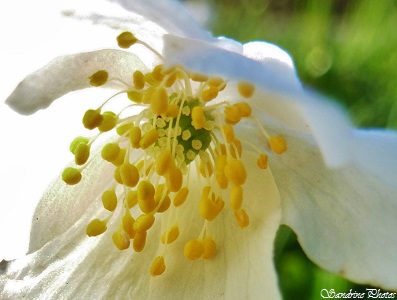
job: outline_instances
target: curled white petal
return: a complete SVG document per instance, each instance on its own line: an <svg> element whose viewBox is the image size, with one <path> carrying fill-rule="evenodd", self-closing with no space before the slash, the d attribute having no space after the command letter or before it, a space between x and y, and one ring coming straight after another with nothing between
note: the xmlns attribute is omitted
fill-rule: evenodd
<svg viewBox="0 0 397 300"><path fill-rule="evenodd" d="M90 87L89 78L91 75L99 70L106 70L109 74L110 79L116 78L122 80L128 84L132 73L136 70L145 70L146 68L137 56L131 53L118 50L99 50L94 52L80 53L66 56L55 59L45 66L30 75L20 83L6 101L9 106L21 114L31 114L40 109L46 108L56 99L72 91L78 90ZM112 87L116 86L118 87L123 86L118 80L114 81L110 80L105 86Z"/></svg>
<svg viewBox="0 0 397 300"><path fill-rule="evenodd" d="M178 1L174 1L164 0L160 1L152 0L137 0L133 1L121 0L109 0L118 3L126 9L138 13L161 26L169 33L199 39L207 39L211 38L210 33L202 28L194 19L183 5Z"/></svg>
<svg viewBox="0 0 397 300"><path fill-rule="evenodd" d="M132 250L118 251L111 242L111 233L117 229L118 221L110 221L107 232L99 237L87 238L84 233L87 222L94 217L101 216L100 189L94 190L82 189L86 194L78 194L75 190L65 194L64 199L59 192L56 201L61 207L76 206L76 196L82 199L81 211L78 219L73 225L67 213L59 215L55 210L48 211L46 225L59 229L63 221L67 222L63 230L57 230L55 235L49 228L43 232L37 230L32 233L32 240L37 238L41 240L36 251L23 258L7 263L3 262L0 274L0 287L4 298L17 298L22 295L28 298L86 299L90 298L143 299L209 299L213 298L234 299L256 299L264 297L270 299L279 299L280 295L277 286L277 279L273 264L273 243L280 219L280 205L278 191L270 171L250 170L246 187L246 210L250 215L251 225L243 230L237 226L233 214L226 210L214 221L208 224L211 235L218 245L217 255L211 260L190 261L183 257L183 246L185 242L199 234L203 220L198 216L195 196L200 193L196 179L192 178L190 194L192 195L180 209L183 209L178 219L181 234L177 240L168 246L165 256L166 270L161 276L154 278L150 276L148 269L153 258L163 253L158 242L162 229L157 220L148 233L148 241L143 252L136 255ZM259 198L255 188L259 185L266 187L266 193L261 193ZM94 180L98 170L93 169L90 180ZM250 156L246 159L252 164L254 158ZM38 210L45 214L46 210L39 206ZM101 185L94 182L94 189ZM62 199L66 204L58 203Z"/></svg>
<svg viewBox="0 0 397 300"><path fill-rule="evenodd" d="M309 136L283 132L288 142L288 151L284 154L271 162L282 200L283 222L292 227L297 234L300 243L308 256L322 267L359 283L370 284L388 289L397 289L397 254L396 250L397 242L396 228L397 224L397 194L396 185L397 171L394 151L397 141L397 134L369 133L358 132L359 143L353 143L356 147L354 152L358 154L355 162L336 169L328 169L323 165L320 153ZM372 145L383 146L378 148Z"/></svg>

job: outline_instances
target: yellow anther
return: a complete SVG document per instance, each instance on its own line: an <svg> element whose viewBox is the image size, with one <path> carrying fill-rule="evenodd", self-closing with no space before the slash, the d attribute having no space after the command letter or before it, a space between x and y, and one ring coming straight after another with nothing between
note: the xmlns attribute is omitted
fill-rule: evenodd
<svg viewBox="0 0 397 300"><path fill-rule="evenodd" d="M135 206L138 202L138 194L136 190L129 190L127 193L126 198L127 204L129 209L130 209Z"/></svg>
<svg viewBox="0 0 397 300"><path fill-rule="evenodd" d="M84 143L80 143L74 150L75 159L75 163L78 165L82 165L86 163L89 157L90 153L90 147L88 144Z"/></svg>
<svg viewBox="0 0 397 300"><path fill-rule="evenodd" d="M118 144L116 143L107 143L103 148L101 152L101 155L104 160L111 162L115 161L119 155L120 151L120 148Z"/></svg>
<svg viewBox="0 0 397 300"><path fill-rule="evenodd" d="M133 248L135 252L141 252L144 248L146 243L146 239L147 233L146 231L141 231L143 232L136 232L136 233L133 240Z"/></svg>
<svg viewBox="0 0 397 300"><path fill-rule="evenodd" d="M176 240L178 238L179 234L179 230L178 226L174 225L167 231L162 235L161 239L161 243L165 244L169 244Z"/></svg>
<svg viewBox="0 0 397 300"><path fill-rule="evenodd" d="M65 168L62 174L62 179L66 184L70 185L74 185L80 182L80 181L82 177L80 170L77 169L72 167L68 167L66 168Z"/></svg>
<svg viewBox="0 0 397 300"><path fill-rule="evenodd" d="M202 256L204 252L204 246L202 242L197 240L190 240L185 244L184 249L184 256L187 258L191 260L196 260Z"/></svg>
<svg viewBox="0 0 397 300"><path fill-rule="evenodd" d="M128 133L133 126L133 124L131 123L124 123L116 127L116 133L120 136L124 135L124 134Z"/></svg>
<svg viewBox="0 0 397 300"><path fill-rule="evenodd" d="M91 237L93 236L97 236L103 233L107 230L107 226L105 221L98 219L94 219L88 224L86 228L86 232L87 236Z"/></svg>
<svg viewBox="0 0 397 300"><path fill-rule="evenodd" d="M156 205L156 203L154 198L155 192L155 190L153 186L149 181L143 180L138 184L137 192L138 194L138 204L142 212L146 213L150 213L151 212L155 209Z"/></svg>
<svg viewBox="0 0 397 300"><path fill-rule="evenodd" d="M208 80L208 76L204 74L196 73L190 73L189 76L191 80L198 82L204 82Z"/></svg>
<svg viewBox="0 0 397 300"><path fill-rule="evenodd" d="M152 97L150 104L150 107L154 114L158 116L166 113L168 108L168 97L166 89L163 87L158 87L153 94Z"/></svg>
<svg viewBox="0 0 397 300"><path fill-rule="evenodd" d="M161 204L157 210L158 213L162 213L166 211L167 211L170 206L171 202L170 198L167 194L167 196L165 196L161 203Z"/></svg>
<svg viewBox="0 0 397 300"><path fill-rule="evenodd" d="M228 180L225 174L224 170L227 163L227 159L226 155L222 154L218 156L216 160L216 174L215 174L218 185L221 189L226 189L228 185Z"/></svg>
<svg viewBox="0 0 397 300"><path fill-rule="evenodd" d="M150 214L142 214L136 219L134 223L133 228L136 232L141 232L146 231L151 228L155 221L155 219L154 215Z"/></svg>
<svg viewBox="0 0 397 300"><path fill-rule="evenodd" d="M222 78L218 77L211 77L208 81L209 86L216 87L218 88L223 82L224 84L224 80Z"/></svg>
<svg viewBox="0 0 397 300"><path fill-rule="evenodd" d="M239 83L238 81L238 91L240 95L246 98L250 98L253 94L255 90L255 86L252 84L248 82L244 81L240 81Z"/></svg>
<svg viewBox="0 0 397 300"><path fill-rule="evenodd" d="M93 74L89 77L89 81L91 86L98 87L103 85L107 82L108 78L108 72L104 70L100 70Z"/></svg>
<svg viewBox="0 0 397 300"><path fill-rule="evenodd" d="M140 103L144 100L142 100L143 96L143 93L139 91L133 90L132 91L128 91L127 94L128 99L129 99L134 102L136 103Z"/></svg>
<svg viewBox="0 0 397 300"><path fill-rule="evenodd" d="M150 272L152 277L160 275L164 272L166 268L163 256L159 256L154 259L150 268Z"/></svg>
<svg viewBox="0 0 397 300"><path fill-rule="evenodd" d="M144 91L142 98L142 103L146 104L150 104L152 97L152 96L155 91L155 87L152 86L148 88Z"/></svg>
<svg viewBox="0 0 397 300"><path fill-rule="evenodd" d="M120 167L120 174L122 181L125 186L131 187L135 187L137 184L139 180L139 174L138 170L136 166L131 164L128 162L124 162Z"/></svg>
<svg viewBox="0 0 397 300"><path fill-rule="evenodd" d="M249 218L247 214L244 209L240 208L242 209L237 210L234 212L235 216L235 218L237 221L238 225L242 228L244 228L248 226L249 224Z"/></svg>
<svg viewBox="0 0 397 300"><path fill-rule="evenodd" d="M270 146L275 153L280 154L284 153L287 149L287 146L285 141L283 137L279 136L274 136L269 138L269 142Z"/></svg>
<svg viewBox="0 0 397 300"><path fill-rule="evenodd" d="M177 78L177 75L176 74L173 74L169 75L164 83L164 86L168 88L170 88L175 82Z"/></svg>
<svg viewBox="0 0 397 300"><path fill-rule="evenodd" d="M232 143L234 140L235 139L233 127L232 126L227 124L223 126L223 130L226 137L226 139L228 143Z"/></svg>
<svg viewBox="0 0 397 300"><path fill-rule="evenodd" d="M128 235L130 239L133 239L136 233L133 227L135 220L131 215L129 211L130 210L126 210L125 214L123 217L122 221L123 229Z"/></svg>
<svg viewBox="0 0 397 300"><path fill-rule="evenodd" d="M126 49L130 47L135 44L138 40L131 32L122 32L117 38L117 42L119 47L125 49Z"/></svg>
<svg viewBox="0 0 397 300"><path fill-rule="evenodd" d="M210 221L214 220L219 214L223 208L224 206L224 201L219 197L215 198L215 196L213 192L211 192L211 187L207 186L208 187L204 187L199 205L199 212L202 217L207 220Z"/></svg>
<svg viewBox="0 0 397 300"><path fill-rule="evenodd" d="M216 243L209 237L204 238L202 241L204 248L204 252L202 256L205 259L210 259L215 256L216 250Z"/></svg>
<svg viewBox="0 0 397 300"><path fill-rule="evenodd" d="M218 89L219 88L210 86L210 87L202 92L200 97L203 101L208 102L214 99L218 96Z"/></svg>
<svg viewBox="0 0 397 300"><path fill-rule="evenodd" d="M158 65L153 69L152 74L153 78L158 81L162 81L164 77L163 69L164 71L163 65Z"/></svg>
<svg viewBox="0 0 397 300"><path fill-rule="evenodd" d="M175 192L179 191L182 185L183 179L183 175L181 171L178 167L174 166L172 166L168 171L166 174L166 181L167 187L170 192Z"/></svg>
<svg viewBox="0 0 397 300"><path fill-rule="evenodd" d="M243 201L243 191L241 187L242 186L233 186L230 192L230 200L231 208L234 210L236 210L240 209Z"/></svg>
<svg viewBox="0 0 397 300"><path fill-rule="evenodd" d="M117 166L121 166L124 162L126 153L126 149L124 148L120 148L119 154L118 155L116 159L111 162L113 165Z"/></svg>
<svg viewBox="0 0 397 300"><path fill-rule="evenodd" d="M240 111L237 107L233 106L226 106L224 112L225 118L225 122L228 124L234 125L238 123L241 119L242 116Z"/></svg>
<svg viewBox="0 0 397 300"><path fill-rule="evenodd" d="M172 118L177 118L178 114L179 116L179 111L180 109L178 105L176 104L169 104L167 109L166 116Z"/></svg>
<svg viewBox="0 0 397 300"><path fill-rule="evenodd" d="M268 165L268 156L266 154L262 153L261 153L257 161L257 166L261 169L266 169Z"/></svg>
<svg viewBox="0 0 397 300"><path fill-rule="evenodd" d="M174 206L177 207L181 206L185 201L188 195L189 191L187 187L182 187L175 196L173 202Z"/></svg>
<svg viewBox="0 0 397 300"><path fill-rule="evenodd" d="M100 110L96 110L90 109L91 110L87 110L84 115L82 120L84 127L90 130L94 129L100 125L103 119L103 117L100 112Z"/></svg>
<svg viewBox="0 0 397 300"><path fill-rule="evenodd" d="M142 149L146 149L152 145L156 142L159 136L159 134L157 130L153 128L152 129L145 133L142 137L139 144Z"/></svg>
<svg viewBox="0 0 397 300"><path fill-rule="evenodd" d="M206 123L206 118L204 114L203 108L200 106L195 106L192 110L191 114L192 122L193 127L197 130L204 128L204 127Z"/></svg>
<svg viewBox="0 0 397 300"><path fill-rule="evenodd" d="M116 181L118 183L122 185L123 184L122 179L120 173L120 166L119 166L115 169L114 174L114 178Z"/></svg>
<svg viewBox="0 0 397 300"><path fill-rule="evenodd" d="M129 138L131 146L136 149L139 149L140 147L141 134L141 130L139 127L135 126L133 126L130 130L129 134Z"/></svg>
<svg viewBox="0 0 397 300"><path fill-rule="evenodd" d="M111 130L116 126L118 119L117 115L113 112L111 111L107 111L102 114L103 118L102 122L101 123L98 127L98 130L101 132L106 132Z"/></svg>
<svg viewBox="0 0 397 300"><path fill-rule="evenodd" d="M208 178L212 175L213 171L213 168L211 162L208 160L205 164L201 159L200 163L199 168L200 173L203 177Z"/></svg>
<svg viewBox="0 0 397 300"><path fill-rule="evenodd" d="M88 144L89 143L89 139L84 137L78 136L80 137L76 137L71 143L69 149L71 153L75 154L75 151L77 147L80 143Z"/></svg>
<svg viewBox="0 0 397 300"><path fill-rule="evenodd" d="M129 248L130 244L130 240L129 236L124 230L120 229L113 233L112 238L114 245L120 250L124 250Z"/></svg>
<svg viewBox="0 0 397 300"><path fill-rule="evenodd" d="M110 190L106 190L102 195L102 199L103 207L108 210L110 211L114 211L117 206L117 196L114 189Z"/></svg>
<svg viewBox="0 0 397 300"><path fill-rule="evenodd" d="M149 73L145 74L145 81L150 85L153 87L156 87L160 85L161 81L155 79L155 76L154 78L153 73Z"/></svg>
<svg viewBox="0 0 397 300"><path fill-rule="evenodd" d="M229 181L230 181L235 185L242 185L245 183L247 174L244 166L241 160L231 159L229 159L224 169L225 175Z"/></svg>
<svg viewBox="0 0 397 300"><path fill-rule="evenodd" d="M133 73L133 84L136 89L142 89L145 85L145 77L143 73L140 71L138 70Z"/></svg>
<svg viewBox="0 0 397 300"><path fill-rule="evenodd" d="M237 108L239 110L241 117L247 117L251 116L252 112L252 108L251 107L248 103L244 102L239 102L232 105Z"/></svg>

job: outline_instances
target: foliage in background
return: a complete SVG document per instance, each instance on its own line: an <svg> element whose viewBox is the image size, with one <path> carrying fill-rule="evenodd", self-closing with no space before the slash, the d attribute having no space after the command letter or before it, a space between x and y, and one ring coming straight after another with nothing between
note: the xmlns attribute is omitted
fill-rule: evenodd
<svg viewBox="0 0 397 300"><path fill-rule="evenodd" d="M243 42L255 40L265 40L276 44L287 50L293 57L300 77L303 82L339 101L349 112L355 124L361 127L380 127L397 128L397 30L397 2L393 0L334 0L209 0L213 15L209 26L215 35L224 35ZM303 253L293 232L284 226L280 229L276 245L276 265L280 278L280 284L285 299L319 299L321 288L334 289L339 292L358 291L365 292L366 286L359 286L323 270L312 264Z"/></svg>

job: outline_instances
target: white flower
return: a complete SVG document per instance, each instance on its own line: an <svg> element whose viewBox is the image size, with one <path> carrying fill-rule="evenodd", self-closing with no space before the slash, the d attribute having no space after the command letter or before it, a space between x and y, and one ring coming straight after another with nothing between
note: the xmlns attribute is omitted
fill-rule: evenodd
<svg viewBox="0 0 397 300"><path fill-rule="evenodd" d="M139 39L138 44L146 42L155 49L150 50L134 45L128 50L101 50L60 57L26 78L8 98L7 103L20 113L29 114L47 106L65 93L94 85L111 87L123 92L105 104L101 114L92 111L84 119L84 125L105 132L117 123L118 133L96 151L93 145L88 164L84 157L93 140L77 139L79 150L73 149L77 165L62 174L68 186L60 178L51 185L36 208L32 224L29 255L11 262L3 262L0 282L2 298L107 299L185 299L233 299L280 298L272 260L274 236L281 221L293 228L308 256L322 267L360 283L369 283L389 289L397 289L396 254L397 163L394 152L397 147L396 133L372 130L364 131L353 129L339 108L300 86L288 55L277 47L263 42L254 42L243 45L225 38L215 39L193 22L177 2L153 1L122 2L158 25L134 15L127 23ZM125 94L138 103L137 93L149 97L151 80L155 89L149 101L138 112L130 107L118 117L106 112L115 103L114 109L131 105ZM190 191L183 205L173 203L167 208L167 201L178 199L184 186ZM138 70L148 74L144 88L140 87L141 73L137 72L135 83L131 83L131 75ZM129 210L135 219L140 216L141 225L135 225L135 237L129 225ZM160 242L161 235L172 229L169 239L177 236L176 241L165 245ZM152 184L159 193L161 182L171 191L169 199L165 191L152 198ZM204 239L216 242L216 253L209 247L202 253ZM195 169L202 161L211 163L200 175ZM134 203L131 187L140 193L138 204ZM243 188L244 200L240 209L239 189ZM147 134L145 138L137 139L134 130ZM166 64L163 70L153 67L162 61ZM117 208L114 204L113 189L117 195ZM178 226L179 236L174 233L173 224ZM192 247L187 246L189 240L196 240ZM120 156L118 146L126 149ZM114 22L102 17L100 22ZM163 82L160 89L155 81ZM146 245L142 241L147 232ZM220 162L225 157L227 166Z"/></svg>

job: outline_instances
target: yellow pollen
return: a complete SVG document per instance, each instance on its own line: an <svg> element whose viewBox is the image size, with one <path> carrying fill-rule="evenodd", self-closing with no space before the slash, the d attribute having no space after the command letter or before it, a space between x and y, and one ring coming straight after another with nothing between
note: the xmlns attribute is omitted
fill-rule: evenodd
<svg viewBox="0 0 397 300"><path fill-rule="evenodd" d="M244 209L240 209L236 211L235 212L235 217L239 226L242 228L244 228L248 226L249 224L249 218L247 214Z"/></svg>
<svg viewBox="0 0 397 300"><path fill-rule="evenodd" d="M204 82L208 80L208 76L204 74L196 73L190 73L190 79L197 82Z"/></svg>
<svg viewBox="0 0 397 300"><path fill-rule="evenodd" d="M75 159L75 163L78 165L82 165L86 163L89 157L90 153L90 147L88 144L81 142L74 150Z"/></svg>
<svg viewBox="0 0 397 300"><path fill-rule="evenodd" d="M208 80L208 84L209 86L218 88L220 85L224 83L224 80L222 78L218 77L212 77Z"/></svg>
<svg viewBox="0 0 397 300"><path fill-rule="evenodd" d="M102 114L103 119L102 120L101 124L98 126L98 130L101 132L106 132L111 130L116 126L118 118L114 112L108 111Z"/></svg>
<svg viewBox="0 0 397 300"><path fill-rule="evenodd" d="M108 72L104 70L100 70L93 74L89 77L89 81L91 86L98 87L103 85L107 82L108 78Z"/></svg>
<svg viewBox="0 0 397 300"><path fill-rule="evenodd" d="M127 193L126 198L127 204L129 209L133 208L138 202L138 194L136 190L129 190Z"/></svg>
<svg viewBox="0 0 397 300"><path fill-rule="evenodd" d="M120 148L118 144L116 143L107 143L103 148L101 152L101 155L104 160L111 162L115 161L118 157L120 153Z"/></svg>
<svg viewBox="0 0 397 300"><path fill-rule="evenodd" d="M255 86L252 84L248 82L244 81L240 81L238 84L238 91L240 95L246 98L251 98L255 90Z"/></svg>
<svg viewBox="0 0 397 300"><path fill-rule="evenodd" d="M138 149L140 148L141 134L141 130L139 127L135 126L133 126L130 130L129 134L129 138L131 146L136 149Z"/></svg>
<svg viewBox="0 0 397 300"><path fill-rule="evenodd" d="M183 177L183 175L181 171L178 167L174 166L173 165L168 171L166 175L166 181L168 189L172 192L176 192L179 191L182 185Z"/></svg>
<svg viewBox="0 0 397 300"><path fill-rule="evenodd" d="M133 227L135 222L135 220L131 215L129 211L130 210L126 210L125 214L123 217L122 221L123 229L128 235L130 239L132 239L134 238L136 233Z"/></svg>
<svg viewBox="0 0 397 300"><path fill-rule="evenodd" d="M161 239L161 243L165 244L169 244L173 242L178 238L179 234L179 230L178 226L174 225L167 231L162 235Z"/></svg>
<svg viewBox="0 0 397 300"><path fill-rule="evenodd" d="M201 95L201 99L206 102L208 102L214 99L218 96L218 88L216 87L212 87L210 86L209 88L203 91Z"/></svg>
<svg viewBox="0 0 397 300"><path fill-rule="evenodd" d="M145 77L143 73L140 71L138 70L133 73L133 84L136 89L143 89L145 85Z"/></svg>
<svg viewBox="0 0 397 300"><path fill-rule="evenodd" d="M152 263L151 267L150 268L150 272L152 276L156 276L160 275L164 272L166 268L163 256L157 256Z"/></svg>
<svg viewBox="0 0 397 300"><path fill-rule="evenodd" d="M166 89L163 87L158 87L153 94L152 97L150 105L151 110L158 116L162 115L166 113L168 109L168 97Z"/></svg>
<svg viewBox="0 0 397 300"><path fill-rule="evenodd" d="M122 181L125 186L131 187L135 187L137 184L139 180L139 173L137 167L133 165L128 162L124 162L120 167L120 174Z"/></svg>
<svg viewBox="0 0 397 300"><path fill-rule="evenodd" d="M71 167L66 167L62 174L62 180L69 185L73 185L78 184L81 180L82 176L80 171L78 169Z"/></svg>
<svg viewBox="0 0 397 300"><path fill-rule="evenodd" d="M202 257L204 259L209 259L213 258L216 252L216 245L215 241L208 237L202 240L202 242L204 247L204 251Z"/></svg>
<svg viewBox="0 0 397 300"><path fill-rule="evenodd" d="M224 112L225 118L225 122L228 124L233 125L237 124L241 119L242 116L239 109L237 107L233 106L226 106Z"/></svg>
<svg viewBox="0 0 397 300"><path fill-rule="evenodd" d="M141 252L144 248L146 244L147 231L143 231L141 232L136 232L136 233L133 240L133 248L135 252Z"/></svg>
<svg viewBox="0 0 397 300"><path fill-rule="evenodd" d="M146 149L150 146L154 144L157 140L159 136L159 134L157 130L153 128L144 134L141 139L139 144L142 149Z"/></svg>
<svg viewBox="0 0 397 300"><path fill-rule="evenodd" d="M120 250L124 250L129 248L130 244L130 239L128 235L124 230L120 229L113 233L112 238L114 245Z"/></svg>
<svg viewBox="0 0 397 300"><path fill-rule="evenodd" d="M275 153L280 154L284 153L287 149L286 143L283 137L279 136L269 137L269 142L270 146Z"/></svg>
<svg viewBox="0 0 397 300"><path fill-rule="evenodd" d="M130 47L135 44L138 40L131 32L122 32L117 38L117 42L119 47L125 49L126 49Z"/></svg>
<svg viewBox="0 0 397 300"><path fill-rule="evenodd" d="M268 165L268 156L266 154L262 153L261 153L257 161L257 166L261 169L266 169Z"/></svg>
<svg viewBox="0 0 397 300"><path fill-rule="evenodd" d="M233 127L232 126L227 124L228 125L224 125L223 128L224 134L225 132L226 139L228 143L232 143L234 140L235 139Z"/></svg>
<svg viewBox="0 0 397 300"><path fill-rule="evenodd" d="M251 107L248 103L244 102L239 102L232 105L237 108L239 110L241 117L250 117L252 113L252 109Z"/></svg>
<svg viewBox="0 0 397 300"><path fill-rule="evenodd" d="M86 228L86 232L87 236L91 237L93 236L97 236L103 233L107 230L107 227L106 222L99 219L94 219L88 224Z"/></svg>
<svg viewBox="0 0 397 300"><path fill-rule="evenodd" d="M243 164L241 161L242 160L230 159L227 163L224 169L225 175L229 181L230 181L235 185L242 185L245 183L247 174Z"/></svg>
<svg viewBox="0 0 397 300"><path fill-rule="evenodd" d="M89 109L91 110L87 110L83 117L83 120L82 120L84 127L90 130L94 129L100 125L103 119L103 116L101 115L99 110L95 110Z"/></svg>
<svg viewBox="0 0 397 300"><path fill-rule="evenodd" d="M215 198L215 195L211 192L211 187L208 187L208 186L203 189L201 199L199 205L199 212L202 217L208 221L211 221L215 219L219 214L223 208L224 206L224 201L219 197Z"/></svg>
<svg viewBox="0 0 397 300"><path fill-rule="evenodd" d="M109 211L114 211L117 205L117 196L114 189L110 190L106 190L102 195L102 199L103 207Z"/></svg>
<svg viewBox="0 0 397 300"><path fill-rule="evenodd" d="M140 103L142 102L143 94L142 92L134 90L130 91L128 91L127 94L128 99L129 99L134 102L136 103Z"/></svg>
<svg viewBox="0 0 397 300"><path fill-rule="evenodd" d="M166 116L172 118L177 118L177 117L179 114L179 106L175 104L169 104L167 109Z"/></svg>
<svg viewBox="0 0 397 300"><path fill-rule="evenodd" d="M156 203L154 198L155 192L155 190L153 186L150 182L146 181L140 181L137 191L138 195L138 204L140 208L141 211L145 213L149 213L153 211L156 207Z"/></svg>
<svg viewBox="0 0 397 300"><path fill-rule="evenodd" d="M189 259L192 260L196 260L201 257L204 253L204 246L202 242L197 240L190 240L185 244L184 251L184 256Z"/></svg>
<svg viewBox="0 0 397 300"><path fill-rule="evenodd" d="M173 202L174 206L177 207L181 206L185 201L189 193L189 192L188 188L184 187L180 189L175 196Z"/></svg>
<svg viewBox="0 0 397 300"><path fill-rule="evenodd" d="M172 164L172 155L170 150L168 149L166 150L160 154L156 162L156 173L161 176L165 175L170 168L170 167Z"/></svg>
<svg viewBox="0 0 397 300"><path fill-rule="evenodd" d="M192 111L191 116L192 114L192 123L193 127L197 130L204 128L206 121L206 120L203 109L201 106L195 106Z"/></svg>
<svg viewBox="0 0 397 300"><path fill-rule="evenodd" d="M150 214L142 214L136 219L134 223L133 228L136 232L139 232L146 231L151 228L155 221L155 219L154 215Z"/></svg>
<svg viewBox="0 0 397 300"><path fill-rule="evenodd" d="M243 191L241 187L236 185L237 186L233 186L230 192L230 201L231 207L233 210L237 210L240 209L243 201Z"/></svg>
<svg viewBox="0 0 397 300"><path fill-rule="evenodd" d="M222 189L226 189L228 186L228 180L225 174L224 170L227 163L227 159L226 155L222 154L217 157L216 166L216 180L218 184L218 186Z"/></svg>

